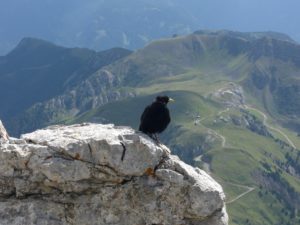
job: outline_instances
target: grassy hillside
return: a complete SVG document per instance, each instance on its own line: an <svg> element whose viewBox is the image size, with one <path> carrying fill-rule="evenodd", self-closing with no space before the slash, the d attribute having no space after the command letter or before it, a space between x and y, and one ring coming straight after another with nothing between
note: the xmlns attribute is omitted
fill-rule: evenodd
<svg viewBox="0 0 300 225"><path fill-rule="evenodd" d="M234 225L241 224L273 224L300 224L300 215L298 211L300 199L300 150L300 141L296 132L286 127L282 127L281 120L287 119L297 121L297 117L293 118L290 114L282 110L282 106L278 99L287 94L279 92L282 85L298 85L293 81L298 79L299 65L291 63L286 55L282 58L275 55L269 56L268 50L256 54L254 59L252 46L255 39L250 41L235 37L231 40L228 36L206 35L182 37L155 42L134 54L124 59L122 63L106 68L114 74L123 77L128 88L135 89L136 97L109 103L84 113L73 119L65 122L69 123L89 121L129 125L137 129L139 122L139 118L145 106L150 103L158 94L166 94L175 99L175 104L168 104L172 115L172 123L160 137L172 150L187 162L205 169L223 185L227 196L227 206L230 217L230 224ZM291 92L291 101L296 101L298 97L295 92ZM289 78L291 82L281 83L282 76ZM261 42L269 42L269 39L262 38ZM298 107L296 102L290 112ZM291 45L285 41L282 45ZM277 79L275 86L272 79Z"/></svg>
<svg viewBox="0 0 300 225"><path fill-rule="evenodd" d="M160 135L161 140L186 162L204 169L223 185L227 198L227 205L231 225L245 224L260 225L289 225L300 224L300 160L299 115L300 65L299 61L300 49L299 45L283 35L268 33L239 33L224 31L217 32L199 31L192 35L155 41L144 48L99 69L85 78L78 73L78 83L66 90L60 95L43 102L38 102L31 107L15 122L19 127L19 131L35 129L48 124L58 123L97 122L131 126L138 129L140 116L145 106L151 103L156 95L165 94L175 99L175 104L169 104L172 117L171 124L164 133Z"/></svg>
<svg viewBox="0 0 300 225"><path fill-rule="evenodd" d="M235 125L230 118L234 118L243 114L238 109L231 109L225 112L226 108L208 99L203 98L200 94L188 91L165 91L150 95L142 95L134 98L107 104L102 107L92 110L69 122L83 122L88 121L110 123L121 125L129 125L137 129L139 122L139 118L144 106L153 100L155 95L163 93L175 98L176 102L169 106L172 114L172 123L161 136L162 141L166 144L185 161L205 169L221 183L225 190L228 203L251 188L254 189L236 201L227 204L232 224L288 224L292 220L296 224L300 223L299 214L295 215L295 208L299 199L300 187L300 179L286 171L289 164L286 156L292 148L286 145L282 146L274 137L261 135L241 125ZM285 196L280 192L288 192L292 195L291 190L295 190L295 195L297 200L293 201L293 196ZM270 182L269 177L275 176L276 172L280 175ZM299 154L299 150L294 150L295 154ZM273 188L273 184L280 187ZM257 119L262 125L262 120ZM222 137L226 140L224 144Z"/></svg>

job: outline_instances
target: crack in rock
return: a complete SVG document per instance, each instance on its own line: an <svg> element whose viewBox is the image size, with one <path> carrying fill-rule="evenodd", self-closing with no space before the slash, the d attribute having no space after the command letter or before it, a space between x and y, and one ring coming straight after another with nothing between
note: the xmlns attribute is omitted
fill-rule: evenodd
<svg viewBox="0 0 300 225"><path fill-rule="evenodd" d="M177 157L170 155L170 150L163 145L158 145L150 138L127 127L116 127L110 124L106 125L96 124L83 124L85 125L54 126L23 135L20 139L11 139L0 146L0 215L1 225L23 225L38 224L53 225L109 224L120 225L158 224L167 225L229 225L225 206L225 196L221 186L202 170L194 168L184 163Z"/></svg>

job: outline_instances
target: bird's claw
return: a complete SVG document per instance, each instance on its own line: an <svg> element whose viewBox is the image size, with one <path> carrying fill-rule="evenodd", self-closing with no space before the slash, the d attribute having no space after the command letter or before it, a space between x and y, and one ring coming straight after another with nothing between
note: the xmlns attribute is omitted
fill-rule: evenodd
<svg viewBox="0 0 300 225"><path fill-rule="evenodd" d="M149 137L155 141L158 145L161 144L160 140L158 138L157 134L148 134Z"/></svg>

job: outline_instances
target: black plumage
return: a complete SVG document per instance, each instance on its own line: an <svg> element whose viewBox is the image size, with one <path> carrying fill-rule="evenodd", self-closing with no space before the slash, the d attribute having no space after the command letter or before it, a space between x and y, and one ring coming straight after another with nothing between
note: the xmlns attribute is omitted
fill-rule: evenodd
<svg viewBox="0 0 300 225"><path fill-rule="evenodd" d="M174 100L170 98L167 96L157 96L155 101L150 105L147 106L141 116L139 130L153 138L158 141L157 134L160 133L166 129L171 120L169 110L167 107L167 103Z"/></svg>

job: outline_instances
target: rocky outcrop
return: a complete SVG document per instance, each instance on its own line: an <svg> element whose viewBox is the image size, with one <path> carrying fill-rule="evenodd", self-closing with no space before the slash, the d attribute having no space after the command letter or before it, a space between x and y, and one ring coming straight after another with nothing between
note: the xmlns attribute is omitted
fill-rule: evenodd
<svg viewBox="0 0 300 225"><path fill-rule="evenodd" d="M50 99L44 102L39 102L33 105L21 114L10 119L7 127L9 131L16 135L20 135L20 131L22 133L35 130L55 122L65 117L73 117L87 111L98 107L108 103L127 98L134 97L136 94L128 89L117 88L121 82L120 78L114 75L106 69L100 69L81 82L73 88L64 92L63 94Z"/></svg>
<svg viewBox="0 0 300 225"><path fill-rule="evenodd" d="M227 107L232 108L230 107L238 108L244 105L245 103L245 99L244 92L242 87L232 82L229 82L223 87L210 94L210 97L217 102L221 103L222 104Z"/></svg>
<svg viewBox="0 0 300 225"><path fill-rule="evenodd" d="M0 225L30 224L81 225L111 224L118 225L151 225L156 224L171 225L226 225L228 220L224 202L224 194L221 186L202 170L190 166L180 161L178 157L171 155L167 147L156 143L146 136L127 127L118 127L111 125L89 124L67 126L54 126L28 134L22 135L20 139L10 138L8 142L0 143Z"/></svg>
<svg viewBox="0 0 300 225"><path fill-rule="evenodd" d="M268 137L273 137L273 136L270 132L265 124L254 115L243 109L240 109L240 111L242 115L241 116L233 115L230 116L228 122L231 118L231 120L234 125L249 129L251 131L263 136Z"/></svg>

